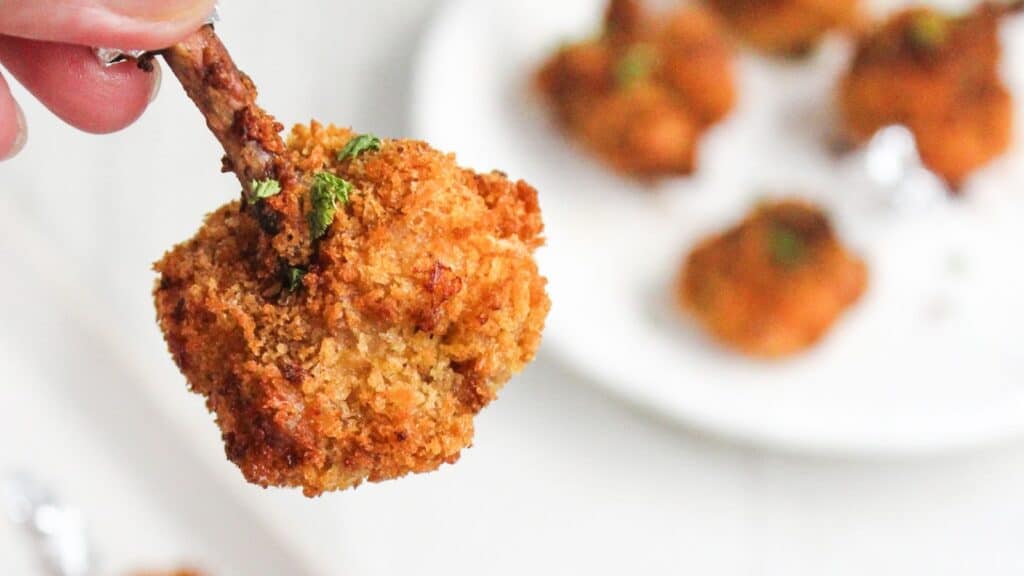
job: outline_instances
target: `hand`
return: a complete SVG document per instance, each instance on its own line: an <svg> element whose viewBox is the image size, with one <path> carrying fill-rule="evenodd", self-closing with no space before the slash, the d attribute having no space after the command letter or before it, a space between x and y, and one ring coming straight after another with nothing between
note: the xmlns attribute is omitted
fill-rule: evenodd
<svg viewBox="0 0 1024 576"><path fill-rule="evenodd" d="M211 12L214 0L0 0L0 63L52 112L70 124L90 133L109 133L122 129L137 119L156 95L160 81L159 69L146 73L129 64L103 68L90 48L95 46L135 49L159 49L172 45L199 27L201 22ZM12 157L24 145L27 133L24 115L12 96L4 78L0 74L0 160Z"/></svg>

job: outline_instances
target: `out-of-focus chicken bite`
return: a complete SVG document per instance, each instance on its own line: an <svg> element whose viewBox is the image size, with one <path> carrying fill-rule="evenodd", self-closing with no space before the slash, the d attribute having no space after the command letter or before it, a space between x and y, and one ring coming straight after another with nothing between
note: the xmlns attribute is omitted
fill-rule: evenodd
<svg viewBox="0 0 1024 576"><path fill-rule="evenodd" d="M851 27L859 23L859 0L707 0L708 4L721 15L740 37L758 49L771 53L789 56L799 56L808 52L831 30Z"/></svg>
<svg viewBox="0 0 1024 576"><path fill-rule="evenodd" d="M303 487L307 495L433 470L456 459L473 437L473 416L494 399L502 385L534 357L550 302L533 257L533 251L543 243L541 218L535 189L497 173L482 175L458 167L453 159L420 142L358 138L348 130L315 124L294 128L285 155L307 193L297 204L309 210L315 254L307 267L294 267L282 260L280 274L264 277L258 249L265 236L258 218L235 202L213 213L195 238L173 249L156 267L160 277L155 294L159 320L174 358L195 391L204 395L222 430L228 456L253 484ZM325 227L318 224L318 209L325 202L333 209ZM255 196L275 194L257 187Z"/></svg>
<svg viewBox="0 0 1024 576"><path fill-rule="evenodd" d="M563 47L538 73L538 84L562 127L616 171L644 178L691 174L696 168L699 140L704 131L732 111L736 98L732 52L711 15L698 7L687 7L659 17L645 12L638 0L613 0L607 9L605 30L600 38Z"/></svg>
<svg viewBox="0 0 1024 576"><path fill-rule="evenodd" d="M916 8L898 14L861 41L851 68L842 82L839 95L840 107L848 137L862 143L884 126L903 124L914 133L924 164L956 188L972 173L1006 151L1012 142L1013 100L999 73L1001 51L997 25L1006 8L993 4L982 4L974 13L961 17L954 17L926 8Z"/></svg>
<svg viewBox="0 0 1024 576"><path fill-rule="evenodd" d="M825 335L845 310L859 300L866 288L868 275L866 265L842 246L825 214L815 206L802 201L790 200L761 206L738 226L701 242L686 259L677 287L678 302L710 333L721 342L751 356L773 358L796 354L814 345Z"/></svg>

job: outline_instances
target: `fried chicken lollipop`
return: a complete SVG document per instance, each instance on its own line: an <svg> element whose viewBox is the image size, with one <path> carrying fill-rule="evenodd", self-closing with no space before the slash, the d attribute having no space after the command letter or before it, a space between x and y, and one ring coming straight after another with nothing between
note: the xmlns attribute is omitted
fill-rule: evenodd
<svg viewBox="0 0 1024 576"><path fill-rule="evenodd" d="M647 178L691 174L696 168L699 140L703 132L731 112L736 100L732 51L709 13L697 7L684 7L660 19L644 12L638 0L612 0L606 14L606 30L600 38L564 47L541 68L536 81L562 127L611 167L624 174Z"/></svg>
<svg viewBox="0 0 1024 576"><path fill-rule="evenodd" d="M773 358L794 355L812 346L822 338L845 310L859 300L867 287L866 265L842 246L825 214L815 206L802 201L790 200L761 206L738 226L704 241L688 256L677 285L677 299L682 308L690 313L719 341L751 356Z"/></svg>
<svg viewBox="0 0 1024 576"><path fill-rule="evenodd" d="M159 322L173 356L194 391L204 395L222 430L227 455L253 484L302 487L307 496L434 469L456 461L473 436L473 418L535 354L550 302L532 253L544 242L536 191L524 182L513 182L500 173L476 174L422 142L380 139L317 123L295 127L286 143L277 133L283 128L256 105L254 84L238 71L210 27L163 54L227 151L224 167L237 173L245 197L214 212L193 239L172 249L155 267L159 275L155 296Z"/></svg>
<svg viewBox="0 0 1024 576"><path fill-rule="evenodd" d="M812 50L825 34L832 30L855 26L860 20L859 0L707 0L708 4L723 17L739 36L755 47L766 52L788 56L800 56Z"/></svg>
<svg viewBox="0 0 1024 576"><path fill-rule="evenodd" d="M1017 6L981 4L974 12L962 17L952 17L928 8L916 8L900 13L861 40L851 68L842 81L839 92L839 105L848 137L855 142L866 142L878 129L895 124L905 125L914 135L924 164L956 189L975 171L1006 151L1012 140L1013 110L1012 96L999 75L1001 52L997 27L1002 16Z"/></svg>

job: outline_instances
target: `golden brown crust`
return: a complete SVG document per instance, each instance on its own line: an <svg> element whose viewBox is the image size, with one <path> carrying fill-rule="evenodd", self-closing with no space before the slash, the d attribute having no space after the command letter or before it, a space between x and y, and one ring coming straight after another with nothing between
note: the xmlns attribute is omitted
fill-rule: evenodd
<svg viewBox="0 0 1024 576"><path fill-rule="evenodd" d="M732 51L723 38L714 19L704 10L691 7L680 9L663 18L655 18L644 12L636 0L614 0L609 6L605 33L597 40L584 42L563 48L538 72L537 83L563 128L609 165L620 172L645 178L690 174L696 167L699 136L710 126L719 121L733 109L736 98Z"/></svg>
<svg viewBox="0 0 1024 576"><path fill-rule="evenodd" d="M798 56L811 51L824 35L831 30L843 28L856 28L861 20L859 0L708 0L709 5L723 17L739 36L760 50L781 55Z"/></svg>
<svg viewBox="0 0 1024 576"><path fill-rule="evenodd" d="M956 188L973 172L1007 150L1012 140L1013 108L1012 96L1001 79L999 71L1001 52L998 35L998 22L1006 7L984 4L968 17L954 18L926 8L911 9L898 14L860 42L854 61L840 88L840 107L849 137L858 142L867 140L879 129L892 124L905 125L915 134L923 162Z"/></svg>
<svg viewBox="0 0 1024 576"><path fill-rule="evenodd" d="M678 282L677 297L682 308L689 312L718 340L751 356L774 358L796 354L817 343L847 308L859 300L867 286L867 270L865 264L841 245L825 215L813 205L794 200L761 206L738 226L702 242L687 258Z"/></svg>
<svg viewBox="0 0 1024 576"><path fill-rule="evenodd" d="M158 316L171 352L195 391L204 394L222 429L229 458L238 464L250 481L263 485L302 486L308 495L431 470L455 460L472 439L472 416L494 399L503 384L533 358L550 303L531 253L543 243L543 228L535 189L497 173L477 175L418 141L385 141L382 149L339 162L335 155L354 136L349 130L315 124L295 127L288 144L289 159L301 175L327 170L353 183L351 199L323 239L298 292L256 275L253 254L263 235L257 222L233 203L212 214L196 238L174 249L155 267L161 275L156 292Z"/></svg>

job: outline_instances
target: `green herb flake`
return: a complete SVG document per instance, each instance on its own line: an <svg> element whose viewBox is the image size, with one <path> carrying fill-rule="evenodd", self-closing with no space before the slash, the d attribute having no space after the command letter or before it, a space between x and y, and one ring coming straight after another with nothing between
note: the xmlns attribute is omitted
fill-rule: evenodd
<svg viewBox="0 0 1024 576"><path fill-rule="evenodd" d="M788 268L798 266L804 262L808 248L803 238L797 233L789 228L779 225L775 225L769 230L768 247L773 261L778 265Z"/></svg>
<svg viewBox="0 0 1024 576"><path fill-rule="evenodd" d="M349 197L353 187L349 182L334 175L329 172L319 172L314 177L311 189L312 210L309 215L309 219L311 234L314 240L322 238L327 232L335 218L339 203L346 204L350 201Z"/></svg>
<svg viewBox="0 0 1024 576"><path fill-rule="evenodd" d="M293 293L299 290L302 286L303 280L307 273L306 271L300 268L290 267L287 271L285 280L288 291Z"/></svg>
<svg viewBox="0 0 1024 576"><path fill-rule="evenodd" d="M281 192L281 185L277 180L271 179L265 180L254 180L251 185L251 195L254 200L264 200L275 196Z"/></svg>
<svg viewBox="0 0 1024 576"><path fill-rule="evenodd" d="M908 38L915 47L929 50L937 48L946 42L949 36L950 28L950 21L942 15L931 12L924 12L913 18L908 31Z"/></svg>
<svg viewBox="0 0 1024 576"><path fill-rule="evenodd" d="M658 64L658 53L652 46L645 44L637 44L629 49L619 61L615 69L615 79L618 86L624 88L628 88L646 80L651 76Z"/></svg>
<svg viewBox="0 0 1024 576"><path fill-rule="evenodd" d="M352 138L337 155L337 161L341 162L351 158L354 159L365 152L372 151L379 151L382 146L382 141L374 135L368 134L364 134Z"/></svg>

